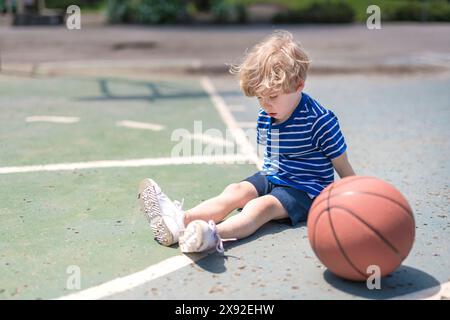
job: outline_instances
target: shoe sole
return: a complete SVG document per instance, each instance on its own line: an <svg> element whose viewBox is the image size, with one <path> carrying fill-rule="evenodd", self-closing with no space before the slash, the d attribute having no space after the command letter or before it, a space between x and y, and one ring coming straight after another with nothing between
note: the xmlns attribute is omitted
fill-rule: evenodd
<svg viewBox="0 0 450 320"><path fill-rule="evenodd" d="M193 232L190 232L186 233L187 229L185 230L184 234L180 237L179 241L179 245L182 252L185 253L200 252L199 250L202 246L203 245L202 240L202 235L203 231L200 225L196 223L192 226L195 228ZM195 237L195 251L194 249L185 247L187 246L186 242L191 244L191 241L185 241L189 239L192 239L192 237Z"/></svg>
<svg viewBox="0 0 450 320"><path fill-rule="evenodd" d="M161 209L158 202L155 189L152 183L149 179L144 179L139 186L138 197L140 205L141 210L144 214L149 222L152 231L154 235L154 239L160 244L165 246L169 246L174 243L172 234L167 226L164 222L161 213Z"/></svg>

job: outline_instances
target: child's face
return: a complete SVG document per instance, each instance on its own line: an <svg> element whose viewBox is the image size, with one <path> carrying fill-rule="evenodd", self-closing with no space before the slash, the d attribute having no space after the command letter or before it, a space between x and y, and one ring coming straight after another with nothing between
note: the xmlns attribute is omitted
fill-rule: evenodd
<svg viewBox="0 0 450 320"><path fill-rule="evenodd" d="M258 97L259 102L261 106L264 110L270 117L275 118L278 123L282 122L288 119L297 106L300 100L300 94L304 86L305 85L301 85L297 90L291 93L274 92L267 95L263 97Z"/></svg>

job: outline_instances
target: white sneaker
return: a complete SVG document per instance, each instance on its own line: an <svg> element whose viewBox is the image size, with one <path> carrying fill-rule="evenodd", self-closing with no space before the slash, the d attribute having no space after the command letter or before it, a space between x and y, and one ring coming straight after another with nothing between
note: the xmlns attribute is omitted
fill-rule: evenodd
<svg viewBox="0 0 450 320"><path fill-rule="evenodd" d="M172 202L161 190L161 189L155 181L151 179L144 179L140 184L138 198L140 202L141 209L148 219L156 241L165 246L169 246L178 242L180 232L184 231L184 218L185 214L182 210L182 203L175 201Z"/></svg>
<svg viewBox="0 0 450 320"><path fill-rule="evenodd" d="M206 221L200 220L195 220L188 224L183 234L180 236L179 243L180 248L183 253L201 252L209 250L215 248L218 252L223 253L224 251L223 244L222 240L218 234L215 223L211 220L207 223Z"/></svg>

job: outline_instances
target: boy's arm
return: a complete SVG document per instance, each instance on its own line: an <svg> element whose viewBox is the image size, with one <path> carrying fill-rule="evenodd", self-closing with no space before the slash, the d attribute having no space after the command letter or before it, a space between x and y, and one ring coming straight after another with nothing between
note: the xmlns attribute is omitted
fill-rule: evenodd
<svg viewBox="0 0 450 320"><path fill-rule="evenodd" d="M355 173L353 169L348 160L346 151L344 153L337 157L331 160L332 163L335 169L341 178L342 178L355 175Z"/></svg>

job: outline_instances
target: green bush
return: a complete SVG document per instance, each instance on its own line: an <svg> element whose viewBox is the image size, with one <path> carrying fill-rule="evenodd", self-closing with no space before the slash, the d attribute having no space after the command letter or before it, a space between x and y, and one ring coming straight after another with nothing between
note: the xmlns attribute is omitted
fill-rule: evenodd
<svg viewBox="0 0 450 320"><path fill-rule="evenodd" d="M384 21L422 21L426 22L435 21L450 21L450 1L446 0L379 0L375 1L371 0L346 0L346 2L352 6L356 13L356 20L364 23L369 15L366 12L367 7L372 4L375 4L379 6L381 10L381 19Z"/></svg>
<svg viewBox="0 0 450 320"><path fill-rule="evenodd" d="M420 21L425 19L425 12L422 4L417 2L411 2L409 3L405 3L396 7L392 11L389 15L389 12L385 20L404 21ZM383 10L382 15L383 17Z"/></svg>
<svg viewBox="0 0 450 320"><path fill-rule="evenodd" d="M83 11L83 9L94 10L98 10L104 7L106 1L104 0L46 0L45 3L47 8L54 8L65 9L71 5L75 5L79 6Z"/></svg>
<svg viewBox="0 0 450 320"><path fill-rule="evenodd" d="M391 3L387 2L380 7L382 20L389 21L421 21L425 22L436 21L450 21L450 2L443 0L434 0L424 1L414 0L412 1L400 1Z"/></svg>
<svg viewBox="0 0 450 320"><path fill-rule="evenodd" d="M196 11L211 12L216 23L243 23L248 21L248 15L246 7L257 3L277 3L287 8L286 12L276 15L273 19L273 23L347 23L355 21L365 23L368 16L366 9L371 4L377 4L381 9L381 20L386 21L450 21L450 0L329 0L214 0L131 0L127 1L117 0L47 0L47 3L55 3L61 1L60 3L77 3L92 6L107 2L107 14L110 22L117 23L141 23L152 24L186 22L190 20L190 15L195 16Z"/></svg>
<svg viewBox="0 0 450 320"><path fill-rule="evenodd" d="M142 0L137 8L136 21L139 23L160 24L161 23L174 23L178 22L182 20L185 14L186 10L185 1L181 0L173 0L169 1L161 0Z"/></svg>
<svg viewBox="0 0 450 320"><path fill-rule="evenodd" d="M247 13L245 5L238 3L233 3L229 1L225 0L212 0L211 7L211 11L214 17L215 23L243 23L247 22Z"/></svg>
<svg viewBox="0 0 450 320"><path fill-rule="evenodd" d="M366 22L368 15L366 12L368 6L374 4L379 6L381 10L381 19L385 21L393 21L397 20L402 21L450 21L450 0L277 0L241 0L241 3L248 5L259 3L276 3L287 8L288 12L276 16L274 22L285 23L315 22L318 20L305 15L305 10L310 9L315 3L322 7L314 10L321 10L320 15L323 16L323 7L328 5L324 5L325 2L329 2L340 3L347 7L350 7L354 13L353 21L357 21L362 23ZM335 14L337 22L350 19L343 19L338 7ZM326 22L331 19L324 17L318 22Z"/></svg>
<svg viewBox="0 0 450 320"><path fill-rule="evenodd" d="M107 12L108 18L111 23L138 23L151 24L174 23L180 22L186 19L186 1L182 0L173 0L169 1L161 0L133 0L129 1L113 0L109 0L108 3Z"/></svg>
<svg viewBox="0 0 450 320"><path fill-rule="evenodd" d="M429 5L428 12L428 20L431 21L450 22L450 2L448 1L439 1L441 2L432 3Z"/></svg>
<svg viewBox="0 0 450 320"><path fill-rule="evenodd" d="M290 11L276 15L273 19L273 23L348 23L353 22L355 13L352 7L346 1L333 1L330 0L326 1L314 2L302 9Z"/></svg>
<svg viewBox="0 0 450 320"><path fill-rule="evenodd" d="M108 21L111 23L117 23L128 22L126 17L127 15L128 10L129 10L127 2L125 2L117 0L109 0L108 3L107 9L107 13Z"/></svg>

